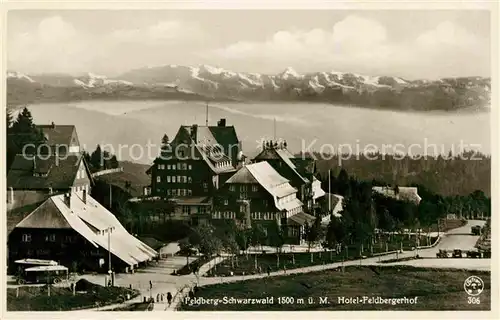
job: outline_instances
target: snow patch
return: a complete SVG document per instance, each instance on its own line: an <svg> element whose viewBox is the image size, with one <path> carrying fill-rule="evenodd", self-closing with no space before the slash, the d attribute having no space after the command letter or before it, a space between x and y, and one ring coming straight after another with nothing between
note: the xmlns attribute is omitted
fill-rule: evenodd
<svg viewBox="0 0 500 320"><path fill-rule="evenodd" d="M294 68L289 67L281 74L281 78L285 80L289 79L290 77L293 78L303 78L303 76L302 76L293 69Z"/></svg>
<svg viewBox="0 0 500 320"><path fill-rule="evenodd" d="M29 81L29 82L34 83L35 81L33 79L26 75L22 73L18 72L7 72L7 78L12 78L23 79Z"/></svg>
<svg viewBox="0 0 500 320"><path fill-rule="evenodd" d="M243 74L239 73L238 76L243 80L254 86L264 87L262 80L258 82L251 79L247 76Z"/></svg>

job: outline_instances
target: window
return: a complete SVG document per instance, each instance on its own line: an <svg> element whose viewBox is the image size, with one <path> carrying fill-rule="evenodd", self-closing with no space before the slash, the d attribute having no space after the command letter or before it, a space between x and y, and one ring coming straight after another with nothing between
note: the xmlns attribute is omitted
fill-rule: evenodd
<svg viewBox="0 0 500 320"><path fill-rule="evenodd" d="M45 241L48 242L55 242L55 234L49 234L51 235L46 235L45 237Z"/></svg>
<svg viewBox="0 0 500 320"><path fill-rule="evenodd" d="M190 163L188 166L188 170L192 170L192 166Z"/></svg>
<svg viewBox="0 0 500 320"><path fill-rule="evenodd" d="M172 182L175 183L176 181L176 176L172 176L171 179L172 177Z"/></svg>
<svg viewBox="0 0 500 320"><path fill-rule="evenodd" d="M181 181L181 176L177 176L177 182L180 183Z"/></svg>
<svg viewBox="0 0 500 320"><path fill-rule="evenodd" d="M245 185L241 185L240 188L240 192L246 192L247 190L247 186Z"/></svg>
<svg viewBox="0 0 500 320"><path fill-rule="evenodd" d="M230 185L229 190L231 191L235 191L235 186L234 185Z"/></svg>
<svg viewBox="0 0 500 320"><path fill-rule="evenodd" d="M172 192L172 196L176 196L177 194L177 190L176 189L172 189L171 192Z"/></svg>
<svg viewBox="0 0 500 320"><path fill-rule="evenodd" d="M169 195L169 197L172 193L170 189L167 189L167 195Z"/></svg>
<svg viewBox="0 0 500 320"><path fill-rule="evenodd" d="M192 183L192 177L188 177L188 183Z"/></svg>
<svg viewBox="0 0 500 320"><path fill-rule="evenodd" d="M172 166L172 170L176 170L176 166L174 163Z"/></svg>
<svg viewBox="0 0 500 320"><path fill-rule="evenodd" d="M207 212L207 210L205 206L199 206L198 208L198 212L202 214L208 213Z"/></svg>
<svg viewBox="0 0 500 320"><path fill-rule="evenodd" d="M252 187L252 191L255 192L259 191L258 190L258 186L257 185L253 185Z"/></svg>
<svg viewBox="0 0 500 320"><path fill-rule="evenodd" d="M226 205L226 207L229 203L227 199L225 200L224 201L224 205Z"/></svg>
<svg viewBox="0 0 500 320"><path fill-rule="evenodd" d="M159 176L158 175L156 180L158 184L159 183L161 182L161 177Z"/></svg>
<svg viewBox="0 0 500 320"><path fill-rule="evenodd" d="M167 182L171 182L171 176L167 176Z"/></svg>
<svg viewBox="0 0 500 320"><path fill-rule="evenodd" d="M190 189L186 190L188 191L188 196L191 196L192 194L192 190Z"/></svg>
<svg viewBox="0 0 500 320"><path fill-rule="evenodd" d="M158 169L161 170L163 169L163 165L162 164L158 164Z"/></svg>
<svg viewBox="0 0 500 320"><path fill-rule="evenodd" d="M183 163L183 170L187 170L188 167L186 163Z"/></svg>
<svg viewBox="0 0 500 320"><path fill-rule="evenodd" d="M185 214L189 215L190 213L190 206L183 206L182 211L183 209L183 214Z"/></svg>
<svg viewBox="0 0 500 320"><path fill-rule="evenodd" d="M170 170L172 169L172 166L169 164L167 164L167 169Z"/></svg>
<svg viewBox="0 0 500 320"><path fill-rule="evenodd" d="M22 237L22 242L31 242L31 234L23 234Z"/></svg>
<svg viewBox="0 0 500 320"><path fill-rule="evenodd" d="M182 179L183 177L183 183L187 183L187 176L183 176Z"/></svg>
<svg viewBox="0 0 500 320"><path fill-rule="evenodd" d="M204 189L208 189L208 183L204 182L206 183L203 183L203 187Z"/></svg>

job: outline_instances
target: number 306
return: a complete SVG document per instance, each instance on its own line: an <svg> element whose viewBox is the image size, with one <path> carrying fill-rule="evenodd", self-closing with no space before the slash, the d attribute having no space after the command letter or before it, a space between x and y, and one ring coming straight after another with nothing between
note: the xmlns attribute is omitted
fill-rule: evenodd
<svg viewBox="0 0 500 320"><path fill-rule="evenodd" d="M480 299L477 297L468 297L468 304L480 304Z"/></svg>

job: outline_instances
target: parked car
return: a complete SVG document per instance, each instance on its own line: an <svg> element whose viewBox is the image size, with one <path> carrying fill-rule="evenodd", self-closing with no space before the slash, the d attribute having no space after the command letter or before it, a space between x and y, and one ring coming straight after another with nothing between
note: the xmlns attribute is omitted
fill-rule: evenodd
<svg viewBox="0 0 500 320"><path fill-rule="evenodd" d="M480 235L481 233L481 226L477 225L475 227L474 225L471 229L471 233L474 235Z"/></svg>
<svg viewBox="0 0 500 320"><path fill-rule="evenodd" d="M448 254L446 250L444 250L440 249L438 253L436 253L436 257L439 258L448 258Z"/></svg>
<svg viewBox="0 0 500 320"><path fill-rule="evenodd" d="M481 253L478 251L474 250L471 250L467 251L467 257L470 258L481 258Z"/></svg>
<svg viewBox="0 0 500 320"><path fill-rule="evenodd" d="M453 252L452 257L455 258L462 258L462 250L458 249L455 249Z"/></svg>
<svg viewBox="0 0 500 320"><path fill-rule="evenodd" d="M55 284L67 280L69 275L68 268L60 265L50 265L46 266L39 266L27 268L25 269L17 275L17 283L22 285L28 283L40 283Z"/></svg>

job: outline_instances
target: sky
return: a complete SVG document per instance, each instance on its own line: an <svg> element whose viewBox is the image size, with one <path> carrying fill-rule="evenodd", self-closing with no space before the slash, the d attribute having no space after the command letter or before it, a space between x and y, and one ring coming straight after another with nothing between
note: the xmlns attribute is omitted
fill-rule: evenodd
<svg viewBox="0 0 500 320"><path fill-rule="evenodd" d="M46 73L60 73L79 74L89 72L115 77L132 69L171 64L192 66L206 64L234 71L273 74L290 67L299 72L336 71L375 75L399 76L407 79L452 77L457 76L490 76L490 12L477 10L361 10L325 10L319 11L279 10L156 10L152 11L124 10L17 10L7 12L7 69L31 74Z"/></svg>

